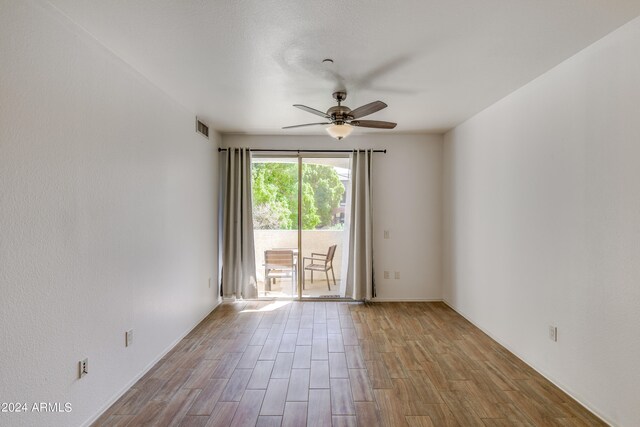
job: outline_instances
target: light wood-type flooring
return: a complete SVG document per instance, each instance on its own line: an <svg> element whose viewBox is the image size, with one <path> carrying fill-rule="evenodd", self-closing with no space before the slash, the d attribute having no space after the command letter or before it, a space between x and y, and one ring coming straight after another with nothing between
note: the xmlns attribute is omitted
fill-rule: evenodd
<svg viewBox="0 0 640 427"><path fill-rule="evenodd" d="M99 418L95 426L335 426L405 426L412 427L445 426L580 426L605 425L568 396L443 303L376 303L250 301L238 303L224 303L200 324Z"/></svg>

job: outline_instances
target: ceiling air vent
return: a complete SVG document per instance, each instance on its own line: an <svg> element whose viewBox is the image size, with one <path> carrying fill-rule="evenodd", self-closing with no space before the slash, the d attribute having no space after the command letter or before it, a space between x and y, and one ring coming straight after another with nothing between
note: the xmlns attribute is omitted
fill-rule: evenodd
<svg viewBox="0 0 640 427"><path fill-rule="evenodd" d="M196 132L199 133L208 139L209 137L209 127L201 121L196 117Z"/></svg>

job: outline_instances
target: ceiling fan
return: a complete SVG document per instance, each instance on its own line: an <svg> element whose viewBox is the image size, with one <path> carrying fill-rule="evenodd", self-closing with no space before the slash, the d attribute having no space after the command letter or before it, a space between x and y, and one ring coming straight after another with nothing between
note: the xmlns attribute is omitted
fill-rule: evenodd
<svg viewBox="0 0 640 427"><path fill-rule="evenodd" d="M333 97L339 104L328 109L326 113L304 105L296 104L292 106L322 117L329 121L325 122L311 123L284 127L281 129L288 129L308 126L321 125L330 125L326 129L330 136L336 139L340 140L346 137L353 131L353 127L361 127L385 129L391 129L395 128L397 124L392 122L372 120L359 120L360 118L376 112L387 107L386 103L379 101L375 101L352 110L348 107L340 104L347 98L347 93L343 91L333 92Z"/></svg>

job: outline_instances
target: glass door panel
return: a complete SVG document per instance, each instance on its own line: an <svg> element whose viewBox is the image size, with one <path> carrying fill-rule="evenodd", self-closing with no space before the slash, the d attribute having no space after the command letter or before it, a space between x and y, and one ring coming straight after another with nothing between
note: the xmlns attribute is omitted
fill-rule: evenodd
<svg viewBox="0 0 640 427"><path fill-rule="evenodd" d="M259 298L298 298L298 216L299 162L297 156L285 157L254 156L252 160L252 194L255 252Z"/></svg>
<svg viewBox="0 0 640 427"><path fill-rule="evenodd" d="M344 287L346 271L341 267L347 263L342 256L347 254L348 240L348 231L345 225L347 192L350 187L350 162L348 157L302 157L301 162L301 185L302 197L301 216L302 220L300 258L299 267L301 271L300 283L302 298L335 298L344 297Z"/></svg>

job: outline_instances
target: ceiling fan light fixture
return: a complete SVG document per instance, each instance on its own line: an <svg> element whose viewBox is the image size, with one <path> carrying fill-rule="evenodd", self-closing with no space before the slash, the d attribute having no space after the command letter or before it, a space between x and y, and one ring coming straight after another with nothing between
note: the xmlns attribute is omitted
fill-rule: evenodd
<svg viewBox="0 0 640 427"><path fill-rule="evenodd" d="M353 127L347 124L332 124L326 128L327 133L332 137L338 140L341 140L349 136L353 130Z"/></svg>

